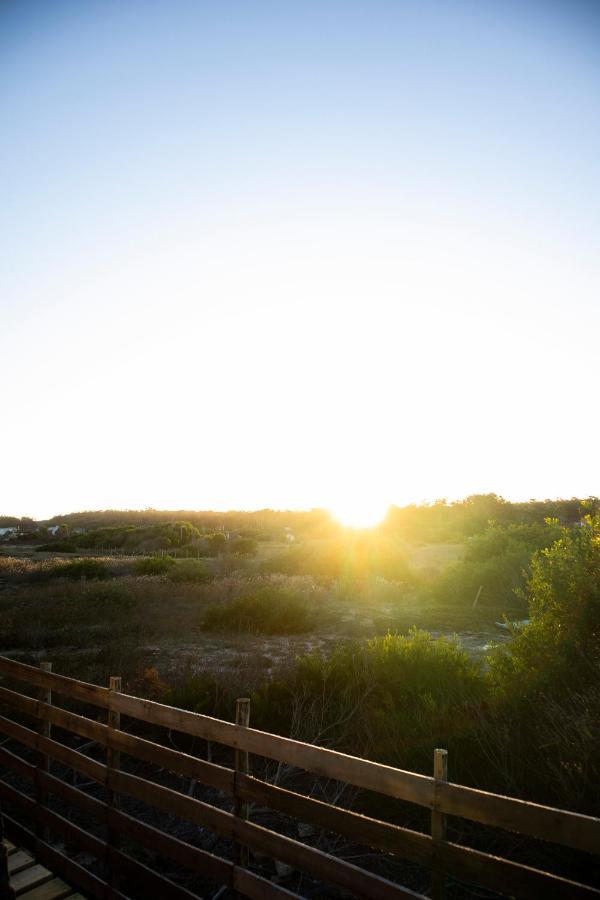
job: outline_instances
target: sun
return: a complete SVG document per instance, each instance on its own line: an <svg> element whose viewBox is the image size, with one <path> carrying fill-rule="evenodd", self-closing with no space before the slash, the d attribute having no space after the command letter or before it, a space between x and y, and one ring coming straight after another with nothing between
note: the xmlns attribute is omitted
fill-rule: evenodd
<svg viewBox="0 0 600 900"><path fill-rule="evenodd" d="M360 529L364 529L371 528L377 525L384 519L387 509L386 505L380 502L373 501L366 499L353 501L349 499L347 503L343 502L334 505L330 510L333 517L344 526Z"/></svg>

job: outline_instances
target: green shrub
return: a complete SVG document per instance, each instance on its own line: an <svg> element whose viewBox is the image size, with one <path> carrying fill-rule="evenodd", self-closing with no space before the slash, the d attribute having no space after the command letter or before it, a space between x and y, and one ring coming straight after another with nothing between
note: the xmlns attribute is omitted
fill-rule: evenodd
<svg viewBox="0 0 600 900"><path fill-rule="evenodd" d="M503 605L508 609L527 611L523 594L527 581L532 555L536 551L549 547L560 536L561 530L554 521L548 520L545 524L500 526L492 525L484 533L473 538L468 543L464 559L446 569L431 586L431 593L436 600L443 603L471 605L482 586L479 605Z"/></svg>
<svg viewBox="0 0 600 900"><path fill-rule="evenodd" d="M305 595L299 594L282 585L271 584L259 587L244 595L229 601L211 605L206 611L202 620L202 628L212 631L231 631L270 634L289 634L305 632L311 629L315 623L314 606Z"/></svg>
<svg viewBox="0 0 600 900"><path fill-rule="evenodd" d="M143 575L163 575L170 571L175 563L171 556L154 556L152 557L145 557L135 560L134 565L134 570L136 574Z"/></svg>
<svg viewBox="0 0 600 900"><path fill-rule="evenodd" d="M186 671L183 678L169 688L168 692L165 696L164 702L175 707L199 713L214 715L218 694L218 685L215 677L204 673L194 674Z"/></svg>
<svg viewBox="0 0 600 900"><path fill-rule="evenodd" d="M230 543L229 548L230 553L242 556L255 556L258 548L258 542L251 538L238 538Z"/></svg>
<svg viewBox="0 0 600 900"><path fill-rule="evenodd" d="M532 559L531 572L527 581L527 592L531 622L513 640L507 650L500 650L491 661L492 672L502 690L544 689L558 695L563 687L587 689L588 683L597 683L600 673L600 517L588 520L583 527L562 530L560 539L549 548L537 552Z"/></svg>
<svg viewBox="0 0 600 900"><path fill-rule="evenodd" d="M28 581L46 581L57 578L65 578L71 580L76 580L84 576L91 579L107 579L111 574L105 562L95 558L80 558L71 560L52 559L39 563L29 572Z"/></svg>
<svg viewBox="0 0 600 900"><path fill-rule="evenodd" d="M36 552L67 553L76 553L76 547L72 541L68 539L64 539L62 540L56 540L50 543L41 545L35 548Z"/></svg>
<svg viewBox="0 0 600 900"><path fill-rule="evenodd" d="M105 579L109 577L110 573L108 568L104 562L98 559L92 558L81 558L74 560L70 560L56 567L55 573L57 576L75 580L84 576L91 579Z"/></svg>
<svg viewBox="0 0 600 900"><path fill-rule="evenodd" d="M176 583L189 582L198 584L207 582L211 580L213 576L211 570L203 563L197 560L188 559L176 562L167 572L169 579Z"/></svg>
<svg viewBox="0 0 600 900"><path fill-rule="evenodd" d="M293 668L258 691L253 702L253 714L259 726L279 731L307 741L331 745L355 754L368 755L389 763L429 771L433 747L449 745L472 734L476 721L475 712L486 697L486 682L480 667L454 641L431 638L428 633L412 629L407 636L392 634L365 642L339 643L329 658L315 652L301 657Z"/></svg>

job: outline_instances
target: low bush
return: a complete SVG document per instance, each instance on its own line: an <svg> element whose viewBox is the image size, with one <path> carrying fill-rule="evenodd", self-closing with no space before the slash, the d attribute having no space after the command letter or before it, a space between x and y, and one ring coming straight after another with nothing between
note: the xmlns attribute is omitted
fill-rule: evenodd
<svg viewBox="0 0 600 900"><path fill-rule="evenodd" d="M188 582L199 584L212 580L213 574L207 565L197 560L188 559L176 562L167 572L169 579L176 583Z"/></svg>
<svg viewBox="0 0 600 900"><path fill-rule="evenodd" d="M500 526L492 525L483 533L471 539L468 543L464 559L446 569L431 586L431 593L438 602L471 605L482 587L479 597L479 606L502 605L506 608L526 613L526 603L524 593L533 554L552 545L560 536L561 530L554 521L548 520L545 524Z"/></svg>
<svg viewBox="0 0 600 900"><path fill-rule="evenodd" d="M150 557L145 557L135 560L133 568L135 573L141 575L162 575L168 573L175 564L173 558L169 556L152 556Z"/></svg>
<svg viewBox="0 0 600 900"><path fill-rule="evenodd" d="M56 540L49 543L40 545L35 548L37 552L64 553L75 553L77 549L73 541L66 539L62 540Z"/></svg>
<svg viewBox="0 0 600 900"><path fill-rule="evenodd" d="M76 580L84 576L91 579L107 579L111 574L110 570L105 561L91 557L71 560L65 560L57 558L46 560L40 563L33 563L28 574L28 580L41 582L57 578L65 578L71 580Z"/></svg>
<svg viewBox="0 0 600 900"><path fill-rule="evenodd" d="M249 557L256 555L258 548L258 542L251 538L246 538L240 537L229 543L229 552L236 555Z"/></svg>
<svg viewBox="0 0 600 900"><path fill-rule="evenodd" d="M256 693L253 703L253 714L258 726L355 754L366 755L396 765L430 772L432 747L446 746L471 736L477 719L476 712L486 695L486 681L481 668L454 641L431 638L428 633L412 629L408 635L391 634L365 642L339 643L329 658L315 652L301 657L290 671L273 680Z"/></svg>
<svg viewBox="0 0 600 900"><path fill-rule="evenodd" d="M56 567L55 573L57 576L72 579L78 579L84 576L91 579L105 579L109 577L110 573L106 563L101 560L94 558L82 558L74 560L70 560L63 563Z"/></svg>
<svg viewBox="0 0 600 900"><path fill-rule="evenodd" d="M201 622L203 629L211 631L231 631L268 634L291 634L305 632L314 627L316 617L313 603L304 595L297 593L282 585L270 584L253 588L248 593L228 601L211 605L206 611Z"/></svg>

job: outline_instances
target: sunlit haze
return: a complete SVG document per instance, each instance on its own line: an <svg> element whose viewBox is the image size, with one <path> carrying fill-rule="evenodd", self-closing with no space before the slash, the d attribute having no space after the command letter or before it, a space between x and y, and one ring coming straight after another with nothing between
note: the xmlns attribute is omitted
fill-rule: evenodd
<svg viewBox="0 0 600 900"><path fill-rule="evenodd" d="M221 3L168 2L42 3L22 1L0 7L0 106L4 128L0 151L1 456L0 513L41 517L82 508L235 509L326 507L348 524L369 525L381 518L388 505L494 491L509 499L600 494L597 337L600 323L600 19L597 5L580 3L373 2Z"/></svg>

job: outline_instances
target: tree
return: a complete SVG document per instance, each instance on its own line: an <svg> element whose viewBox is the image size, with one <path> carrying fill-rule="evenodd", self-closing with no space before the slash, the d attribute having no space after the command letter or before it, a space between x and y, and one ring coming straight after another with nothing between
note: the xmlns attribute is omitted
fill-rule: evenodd
<svg viewBox="0 0 600 900"><path fill-rule="evenodd" d="M526 688L559 690L566 684L572 689L577 685L583 687L597 679L600 672L600 516L586 518L580 527L564 528L559 539L549 548L538 551L533 557L527 585L531 622L511 643L509 651L500 654L492 664L492 672L500 676L501 682L518 678L523 692Z"/></svg>

